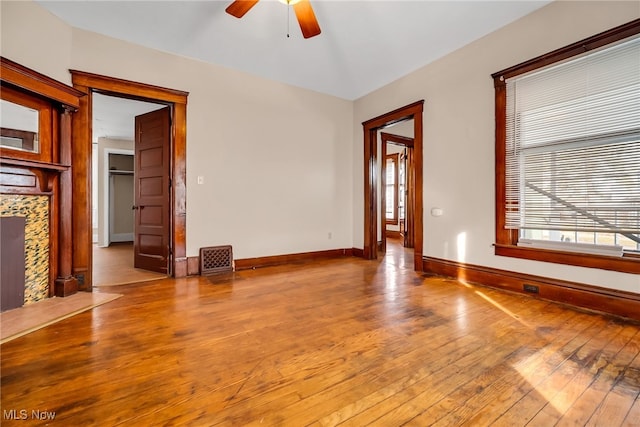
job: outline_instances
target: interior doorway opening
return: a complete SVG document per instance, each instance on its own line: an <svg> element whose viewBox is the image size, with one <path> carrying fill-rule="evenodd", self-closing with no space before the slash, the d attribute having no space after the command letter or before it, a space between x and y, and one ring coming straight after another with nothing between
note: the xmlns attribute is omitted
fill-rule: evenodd
<svg viewBox="0 0 640 427"><path fill-rule="evenodd" d="M422 116L424 100L416 102L363 122L364 140L364 237L363 258L368 259L375 259L385 251L385 239L382 239L382 245L378 245L379 237L386 234L385 227L381 226L381 217L385 212L381 202L380 190L381 184L380 176L381 168L377 167L382 152L378 148L379 139L377 135L380 131L396 124L410 120L413 120L413 170L409 178L414 184L413 212L414 216L412 233L414 250L414 258L413 263L415 271L422 271L423 231L423 179L422 175L423 161L423 155Z"/></svg>
<svg viewBox="0 0 640 427"><path fill-rule="evenodd" d="M160 108L167 111L166 142L162 145L167 157L167 171L158 174L161 178L144 183L147 187L162 188L166 193L160 198L166 201L167 237L161 246L166 247L167 260L164 274L176 277L185 277L187 273L186 240L186 107L188 93L115 78L71 70L74 87L84 93L73 126L74 139L76 143L73 154L73 187L75 196L73 200L73 230L75 238L73 257L73 267L74 275L79 278L81 290L91 291L93 286L93 263L92 188L92 147L93 101L94 97L103 95L124 99L160 104ZM145 206L144 215L148 217L155 215L158 209ZM144 242L145 248L152 247L148 239ZM147 160L154 156L151 152Z"/></svg>
<svg viewBox="0 0 640 427"><path fill-rule="evenodd" d="M381 252L386 253L387 237L397 237L404 248L414 248L415 244L415 191L414 154L413 120L406 120L398 125L379 133L379 143L381 154L379 163L380 171L379 209L380 215L379 237L378 246Z"/></svg>
<svg viewBox="0 0 640 427"><path fill-rule="evenodd" d="M134 209L136 204L135 183L136 179L135 170L136 135L135 120L139 115L165 108L164 104L117 97L94 92L92 102L92 215L93 237L92 268L95 286L106 286L163 277L143 271L138 271L141 267L135 265L135 245L137 234Z"/></svg>

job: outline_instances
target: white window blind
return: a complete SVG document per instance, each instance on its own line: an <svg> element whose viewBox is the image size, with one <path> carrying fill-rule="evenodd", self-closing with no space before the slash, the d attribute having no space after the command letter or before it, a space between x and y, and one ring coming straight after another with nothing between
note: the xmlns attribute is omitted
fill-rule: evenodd
<svg viewBox="0 0 640 427"><path fill-rule="evenodd" d="M566 230L620 233L632 239L640 232L640 37L636 36L620 43L526 74L506 79L506 227L511 229Z"/></svg>

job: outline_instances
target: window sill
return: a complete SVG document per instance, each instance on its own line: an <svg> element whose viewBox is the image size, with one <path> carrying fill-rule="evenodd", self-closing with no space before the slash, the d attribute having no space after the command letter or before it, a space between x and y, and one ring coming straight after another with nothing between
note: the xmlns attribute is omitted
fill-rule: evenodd
<svg viewBox="0 0 640 427"><path fill-rule="evenodd" d="M513 245L495 244L495 255L547 262L591 268L595 268L626 273L640 274L640 257L633 255L626 255L622 257L615 257L568 252L553 250L533 248L525 248Z"/></svg>

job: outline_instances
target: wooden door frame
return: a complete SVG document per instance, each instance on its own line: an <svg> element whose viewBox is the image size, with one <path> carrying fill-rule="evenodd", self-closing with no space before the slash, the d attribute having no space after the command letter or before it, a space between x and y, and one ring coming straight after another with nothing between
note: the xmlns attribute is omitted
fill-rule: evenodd
<svg viewBox="0 0 640 427"><path fill-rule="evenodd" d="M73 274L80 280L80 290L92 291L92 225L91 218L92 190L91 181L92 129L92 101L94 92L124 98L161 103L171 107L170 173L171 177L170 226L170 241L171 249L168 275L175 277L187 277L186 236L186 109L188 92L170 89L71 69L73 87L85 94L80 100L80 105L73 121L73 133L74 143L72 156L73 188L72 214L73 218Z"/></svg>
<svg viewBox="0 0 640 427"><path fill-rule="evenodd" d="M414 138L384 132L380 132L382 159L386 159L388 155L387 152L387 144L390 143L404 147L413 150L415 145ZM415 189L413 185L409 185L411 180L407 179L404 189L412 192L411 197L405 200L405 222L410 217L413 227L413 211L416 206L409 206L415 199ZM386 162L383 161L381 171L381 207L380 212L386 212L386 184ZM380 218L381 228L382 251L386 253L386 222L384 218ZM411 237L411 248L415 247L413 240L414 236ZM411 174L414 168L412 164L409 170ZM409 178L407 171L405 168L405 176ZM412 212L408 213L411 207Z"/></svg>
<svg viewBox="0 0 640 427"><path fill-rule="evenodd" d="M415 193L414 256L414 271L422 271L423 233L423 125L422 114L425 100L421 100L368 120L362 123L364 135L364 237L363 258L368 259L377 259L377 176L376 172L377 146L377 131L403 121L414 119L414 155L415 159L414 166Z"/></svg>

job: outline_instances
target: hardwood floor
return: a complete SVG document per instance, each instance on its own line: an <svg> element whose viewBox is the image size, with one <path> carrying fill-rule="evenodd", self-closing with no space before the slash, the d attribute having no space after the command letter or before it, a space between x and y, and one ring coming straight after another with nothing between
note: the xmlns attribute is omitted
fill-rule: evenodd
<svg viewBox="0 0 640 427"><path fill-rule="evenodd" d="M391 245L388 256L379 261L346 258L251 270L219 276L172 279L117 287L124 297L1 345L1 401L5 425L45 425L32 418L32 410L55 412L48 425L82 425L305 426L493 425L498 426L638 426L640 418L640 325L527 297L464 284L451 279L414 274L410 257L405 249ZM7 420L24 409L30 422Z"/></svg>
<svg viewBox="0 0 640 427"><path fill-rule="evenodd" d="M93 246L93 285L98 287L103 286L112 286L165 278L164 274L134 268L133 244L121 243L105 247Z"/></svg>
<svg viewBox="0 0 640 427"><path fill-rule="evenodd" d="M17 308L0 313L0 343L3 343L39 329L97 306L108 302L121 296L120 294L97 293L78 292L70 296L49 298Z"/></svg>

